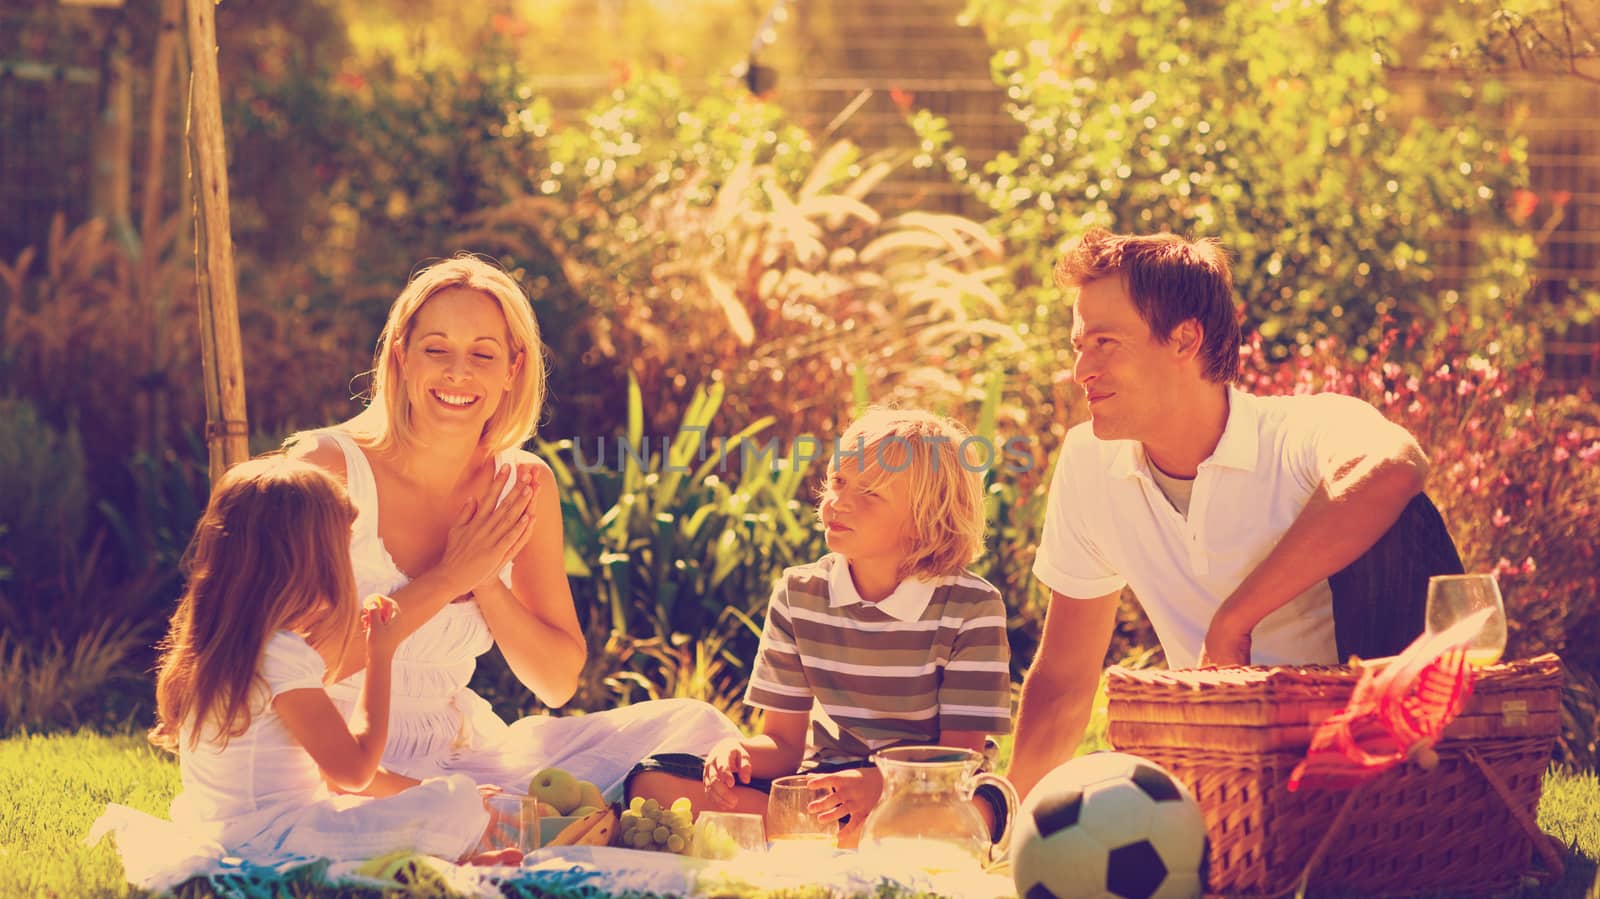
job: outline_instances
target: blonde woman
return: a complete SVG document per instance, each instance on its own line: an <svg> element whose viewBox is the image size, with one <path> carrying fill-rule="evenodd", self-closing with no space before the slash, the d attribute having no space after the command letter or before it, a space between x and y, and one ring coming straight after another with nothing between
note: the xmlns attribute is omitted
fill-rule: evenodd
<svg viewBox="0 0 1600 899"><path fill-rule="evenodd" d="M619 797L625 775L639 759L664 750L702 752L737 730L713 708L690 700L662 700L579 717L530 716L508 725L468 686L477 656L497 646L516 677L548 707L559 707L573 695L587 654L564 569L560 498L548 464L520 447L533 434L544 400L545 378L538 327L525 294L505 271L474 257L460 256L423 268L396 299L378 342L369 407L347 423L292 438L291 451L343 480L358 513L349 542L359 596L382 592L397 601L402 640L394 656L391 718L382 771L368 791L382 794L440 774L466 774L478 783L523 791L538 770L557 766L599 786L611 798ZM360 690L364 659L353 653L330 692L351 711Z"/></svg>

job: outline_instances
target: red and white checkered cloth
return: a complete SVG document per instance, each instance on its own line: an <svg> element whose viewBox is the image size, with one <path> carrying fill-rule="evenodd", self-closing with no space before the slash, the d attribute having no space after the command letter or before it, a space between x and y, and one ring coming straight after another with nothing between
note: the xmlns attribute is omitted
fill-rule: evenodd
<svg viewBox="0 0 1600 899"><path fill-rule="evenodd" d="M1466 662L1466 649L1493 612L1484 609L1439 633L1422 635L1385 666L1365 669L1345 709L1327 718L1315 731L1305 759L1292 771L1287 789L1294 791L1302 787L1349 789L1416 755L1425 756L1446 727L1461 711L1471 693L1476 670Z"/></svg>

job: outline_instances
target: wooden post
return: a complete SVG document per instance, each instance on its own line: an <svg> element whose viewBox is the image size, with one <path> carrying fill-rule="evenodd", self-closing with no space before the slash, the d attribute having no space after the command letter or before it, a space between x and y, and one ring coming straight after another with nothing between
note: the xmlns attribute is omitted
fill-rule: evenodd
<svg viewBox="0 0 1600 899"><path fill-rule="evenodd" d="M151 256L149 245L161 223L165 146L168 117L168 99L177 59L179 30L182 26L182 0L161 0L159 29L152 57L148 145L139 223L141 241L145 260ZM151 273L146 267L145 278Z"/></svg>
<svg viewBox="0 0 1600 899"><path fill-rule="evenodd" d="M179 58L179 42L183 27L183 0L161 0L159 29L152 58L148 146L139 221L140 271L139 285L150 335L148 372L166 372L166 329L170 299L156 277L157 264L166 244L163 223L163 186L166 163L166 134L169 117L169 98ZM163 452L167 379L162 377L155 388L145 394L144 421L147 431L142 446L158 459Z"/></svg>
<svg viewBox="0 0 1600 899"><path fill-rule="evenodd" d="M127 47L128 37L126 29L118 22L113 22L106 33L107 51L103 65L102 102L93 130L91 145L92 167L90 197L90 215L105 220L113 237L126 245L131 238L130 196L133 135L133 112L131 66Z"/></svg>
<svg viewBox="0 0 1600 899"><path fill-rule="evenodd" d="M191 180L195 200L197 289L201 330L203 380L207 412L206 435L213 484L228 467L248 458L248 434L231 231L225 150L216 55L215 0L186 0L191 71L189 134Z"/></svg>

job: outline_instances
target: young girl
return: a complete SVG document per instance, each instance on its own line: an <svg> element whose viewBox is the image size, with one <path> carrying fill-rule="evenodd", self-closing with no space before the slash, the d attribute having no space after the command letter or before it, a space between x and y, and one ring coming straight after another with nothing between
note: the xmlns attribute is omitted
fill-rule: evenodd
<svg viewBox="0 0 1600 899"><path fill-rule="evenodd" d="M433 779L381 800L331 795L329 787L349 793L367 788L377 771L387 732L391 664L398 638L394 601L378 595L359 605L347 548L355 511L335 479L311 465L279 456L241 462L219 479L190 546L186 567L190 581L170 624L157 681L158 724L150 740L178 754L183 788L170 807L172 819L191 835L215 841L232 854L259 861L291 855L356 860L404 849L457 860L475 847L489 819L476 785L465 776ZM368 672L354 725L349 727L323 688L353 644L358 624L365 628Z"/></svg>
<svg viewBox="0 0 1600 899"><path fill-rule="evenodd" d="M935 744L983 751L988 735L1010 731L1009 649L1004 604L996 588L964 569L982 549L984 522L980 467L967 451L972 436L960 423L921 411L874 409L846 430L831 461L818 509L830 553L815 563L787 569L775 585L744 703L764 710L760 735L723 741L703 759L659 754L638 766L628 791L664 802L686 794L696 808L726 808L763 813L771 778L800 772L831 792L811 808L824 821L840 820L839 845L852 846L883 787L871 753L891 747ZM998 790L980 787L980 809L994 833L1006 806Z"/></svg>

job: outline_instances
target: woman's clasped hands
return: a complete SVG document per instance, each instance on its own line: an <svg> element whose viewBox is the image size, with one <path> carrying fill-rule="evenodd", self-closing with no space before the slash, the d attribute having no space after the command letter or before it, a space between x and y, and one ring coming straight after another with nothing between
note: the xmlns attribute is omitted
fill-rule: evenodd
<svg viewBox="0 0 1600 899"><path fill-rule="evenodd" d="M438 570L449 575L459 595L465 595L492 579L526 546L532 534L535 519L534 502L541 486L537 469L530 465L501 465L496 471L483 494L464 503L448 532ZM502 501L496 502L509 478L515 478L516 482Z"/></svg>

